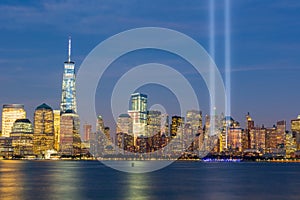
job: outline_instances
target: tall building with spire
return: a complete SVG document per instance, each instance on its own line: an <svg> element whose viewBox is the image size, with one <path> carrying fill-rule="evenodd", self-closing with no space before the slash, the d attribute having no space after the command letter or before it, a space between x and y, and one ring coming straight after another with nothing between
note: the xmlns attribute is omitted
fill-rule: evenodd
<svg viewBox="0 0 300 200"><path fill-rule="evenodd" d="M67 110L71 110L77 114L76 97L75 76L75 64L72 60L71 62L71 37L69 37L68 54L68 59L65 63L64 61L64 69L62 87L62 93L60 109L61 113L65 113Z"/></svg>

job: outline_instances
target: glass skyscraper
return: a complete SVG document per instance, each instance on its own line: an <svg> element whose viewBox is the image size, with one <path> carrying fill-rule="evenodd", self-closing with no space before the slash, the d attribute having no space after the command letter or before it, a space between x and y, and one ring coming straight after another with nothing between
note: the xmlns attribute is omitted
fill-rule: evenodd
<svg viewBox="0 0 300 200"><path fill-rule="evenodd" d="M60 109L62 113L64 113L68 110L71 110L76 113L77 112L76 99L75 77L75 64L72 60L71 62L71 38L69 38L68 55L68 61L64 62L64 69L62 87L62 93L61 104Z"/></svg>
<svg viewBox="0 0 300 200"><path fill-rule="evenodd" d="M131 107L128 113L132 119L133 127L133 132L135 136L144 135L144 137L146 133L147 117L147 95L138 93L135 93L131 95Z"/></svg>
<svg viewBox="0 0 300 200"><path fill-rule="evenodd" d="M10 133L11 133L14 122L18 119L22 119L26 118L26 113L24 109L24 105L20 104L5 104L4 106L3 104L2 117L2 136L6 137L10 137Z"/></svg>

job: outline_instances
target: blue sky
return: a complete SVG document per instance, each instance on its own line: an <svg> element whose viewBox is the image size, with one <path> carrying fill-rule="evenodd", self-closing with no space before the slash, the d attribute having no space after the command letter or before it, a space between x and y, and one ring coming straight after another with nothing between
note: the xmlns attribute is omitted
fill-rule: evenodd
<svg viewBox="0 0 300 200"><path fill-rule="evenodd" d="M55 109L59 109L63 63L67 58L67 36L72 35L72 57L78 69L84 59L94 47L107 38L122 31L134 28L149 26L165 27L179 31L195 39L208 51L209 47L209 1L135 1L78 1L0 1L0 104L11 103L23 103L31 120L36 106L45 102ZM300 91L299 87L300 65L300 2L296 0L231 0L231 87L231 100L232 116L243 124L245 114L249 111L257 124L271 126L278 120L285 119L288 123L300 113ZM146 51L144 52L134 52L117 60L107 72L104 78L104 85L99 84L99 89L109 92L116 80L132 66L146 62L159 62L167 64L179 70L192 82L202 81L196 73L182 60L173 55L158 51ZM224 77L224 1L215 1L215 53L215 62ZM166 101L154 92L162 88L152 87L140 89L149 94L149 102L153 104L158 102L173 104L168 109L171 114L176 114L176 100ZM98 92L96 96L97 106L97 111L107 118L108 126L111 117L107 108L110 98ZM208 96L206 88L201 84L196 89L198 96L205 105L208 101ZM164 90L166 97L173 96ZM208 113L204 106L204 113Z"/></svg>

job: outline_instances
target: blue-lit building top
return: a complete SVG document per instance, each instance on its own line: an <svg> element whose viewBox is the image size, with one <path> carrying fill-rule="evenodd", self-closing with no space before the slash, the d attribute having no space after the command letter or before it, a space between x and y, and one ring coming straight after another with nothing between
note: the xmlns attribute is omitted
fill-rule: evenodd
<svg viewBox="0 0 300 200"><path fill-rule="evenodd" d="M71 38L69 38L68 58L68 61L64 62L64 69L62 87L62 93L61 104L60 109L63 114L64 112L65 114L66 110L71 110L75 112L76 114L77 110L76 101L76 96L75 77L75 64L72 60L71 62Z"/></svg>

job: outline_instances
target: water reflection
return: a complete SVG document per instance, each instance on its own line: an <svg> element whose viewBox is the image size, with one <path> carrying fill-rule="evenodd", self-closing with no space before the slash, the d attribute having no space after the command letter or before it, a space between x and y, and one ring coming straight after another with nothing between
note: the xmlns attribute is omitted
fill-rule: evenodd
<svg viewBox="0 0 300 200"><path fill-rule="evenodd" d="M24 191L25 184L24 177L24 173L22 173L23 165L25 164L20 161L1 161L0 166L0 199L10 200L15 199L21 198Z"/></svg>
<svg viewBox="0 0 300 200"><path fill-rule="evenodd" d="M139 199L146 200L150 199L149 196L150 196L149 193L151 189L151 183L152 185L150 178L149 173L145 174L128 174L125 187L124 189L125 191L125 199L130 199L134 200Z"/></svg>

